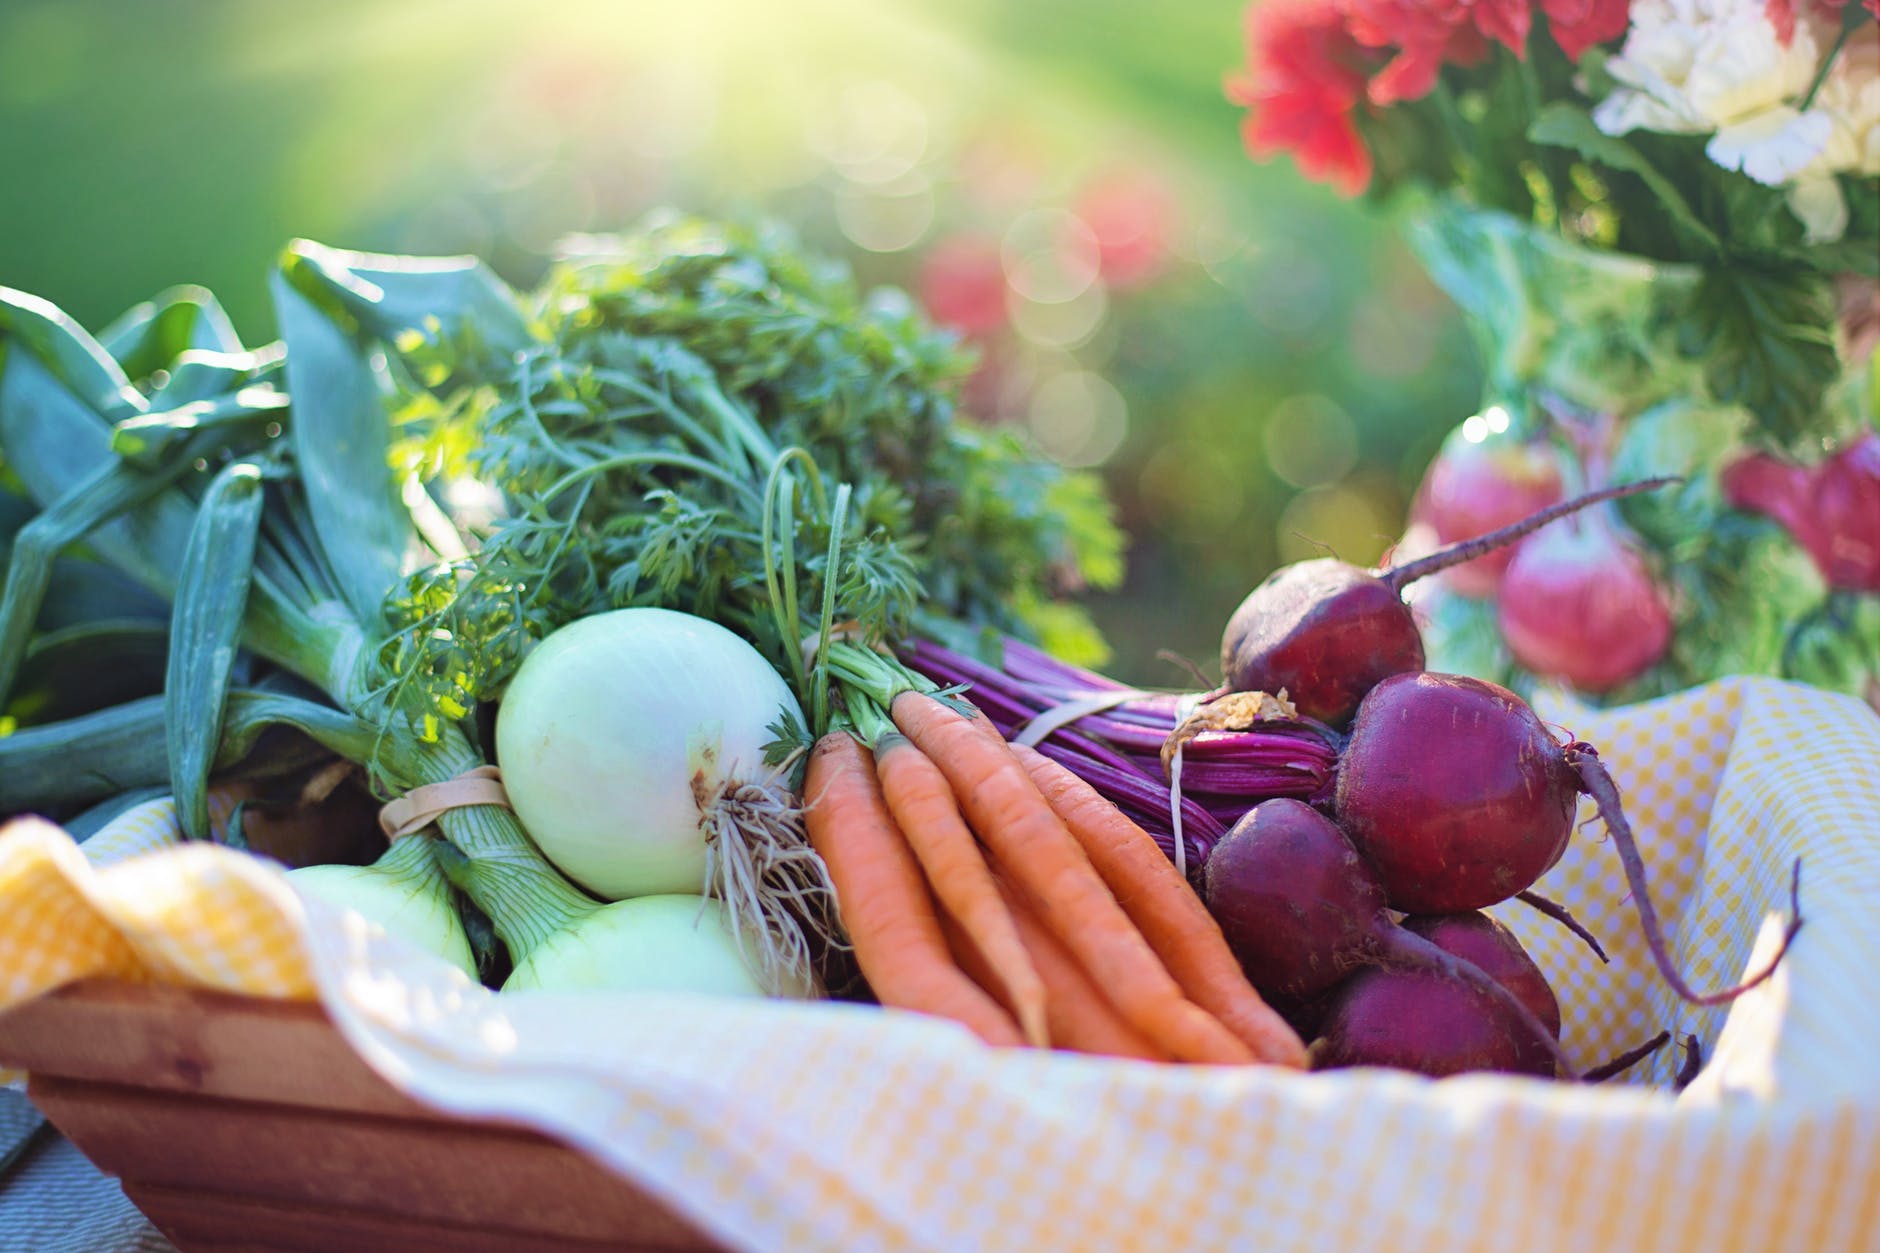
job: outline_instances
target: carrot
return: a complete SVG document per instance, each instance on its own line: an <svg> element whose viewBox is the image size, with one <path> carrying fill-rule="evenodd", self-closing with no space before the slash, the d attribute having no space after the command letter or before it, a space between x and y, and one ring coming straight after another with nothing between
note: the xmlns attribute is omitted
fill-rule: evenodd
<svg viewBox="0 0 1880 1253"><path fill-rule="evenodd" d="M1126 1022L1047 927L1033 915L1025 903L1006 884L997 884L1017 931L1047 989L1046 1010L1050 1033L1058 1047L1083 1053L1166 1062L1170 1057ZM997 977L988 960L965 928L943 909L940 919L954 953L968 973L982 982Z"/></svg>
<svg viewBox="0 0 1880 1253"><path fill-rule="evenodd" d="M809 839L829 870L839 911L864 977L882 1004L946 1017L964 1025L993 1046L1023 1046L1024 1039L1009 1014L959 969L949 952L918 864L886 807L869 755L846 731L824 735L813 747L807 767L805 817Z"/></svg>
<svg viewBox="0 0 1880 1253"><path fill-rule="evenodd" d="M1002 990L1028 1042L1039 1048L1051 1047L1045 1008L1045 988L1020 937L972 831L966 826L944 774L902 735L891 731L876 737L873 751L877 776L888 808L915 855L943 912L964 927L995 972L995 978L978 980L988 990Z"/></svg>
<svg viewBox="0 0 1880 1253"><path fill-rule="evenodd" d="M1262 1060L1303 1069L1307 1055L1299 1036L1263 999L1247 978L1206 906L1145 831L1071 770L1027 746L1013 745L1014 752L1042 794L1081 846L1126 913L1190 999L1213 1014Z"/></svg>
<svg viewBox="0 0 1880 1253"><path fill-rule="evenodd" d="M1256 1060L1252 1051L1206 1011L1189 1001L1136 929L997 731L980 714L969 720L926 694L909 691L896 695L890 712L897 726L942 770L973 828L1088 974L1100 978L1113 1004L1130 1024L1179 1061L1242 1064Z"/></svg>

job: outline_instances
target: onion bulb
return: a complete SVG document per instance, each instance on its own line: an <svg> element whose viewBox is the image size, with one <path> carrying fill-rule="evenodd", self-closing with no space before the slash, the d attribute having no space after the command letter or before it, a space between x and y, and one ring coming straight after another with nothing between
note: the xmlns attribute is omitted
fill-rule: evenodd
<svg viewBox="0 0 1880 1253"><path fill-rule="evenodd" d="M552 633L524 660L501 702L496 727L497 758L515 815L549 861L591 893L608 900L665 894L707 895L725 902L735 923L765 936L759 968L801 980L811 969L802 916L828 911L832 896L821 861L808 844L797 800L764 755L782 723L803 724L800 706L780 676L750 644L724 627L691 615L655 608L629 608L582 618Z"/></svg>
<svg viewBox="0 0 1880 1253"><path fill-rule="evenodd" d="M599 907L575 926L557 932L531 950L504 985L504 992L535 990L682 991L725 996L761 996L771 992L754 975L744 957L752 937L739 940L723 903L696 895L666 894L639 897ZM813 982L798 977L774 990L781 996L802 1000L816 995Z"/></svg>
<svg viewBox="0 0 1880 1253"><path fill-rule="evenodd" d="M474 981L476 974L475 961L449 885L433 861L427 838L409 837L399 840L372 866L315 865L289 871L288 878L297 890L339 908L352 910L374 924L459 968Z"/></svg>

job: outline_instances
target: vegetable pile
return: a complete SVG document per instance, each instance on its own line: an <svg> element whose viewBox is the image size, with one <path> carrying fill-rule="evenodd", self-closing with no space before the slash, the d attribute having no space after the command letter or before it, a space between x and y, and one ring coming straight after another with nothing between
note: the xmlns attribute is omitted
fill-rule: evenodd
<svg viewBox="0 0 1880 1253"><path fill-rule="evenodd" d="M377 257L294 244L272 280L281 342L249 350L205 291L170 292L94 337L36 297L0 290L0 486L11 540L0 626L0 812L40 809L82 836L138 800L172 794L187 837L221 839L288 862L300 890L350 908L495 987L857 998L954 1020L986 1042L1195 1063L1306 1065L1351 1063L1566 1074L1557 1004L1511 935L1471 910L1530 892L1566 844L1578 794L1593 795L1622 854L1652 952L1680 994L1613 785L1588 744L1558 745L1518 697L1488 683L1422 672L1426 654L1403 587L1650 481L1554 506L1495 535L1383 573L1320 560L1277 572L1228 624L1222 690L1141 693L1060 658L1093 655L1096 634L1061 594L1118 578L1121 547L1099 488L954 415L962 357L897 295L864 295L778 234L665 218L626 238L578 241L534 293L516 294L472 260ZM226 825L211 823L211 787L239 801Z"/></svg>

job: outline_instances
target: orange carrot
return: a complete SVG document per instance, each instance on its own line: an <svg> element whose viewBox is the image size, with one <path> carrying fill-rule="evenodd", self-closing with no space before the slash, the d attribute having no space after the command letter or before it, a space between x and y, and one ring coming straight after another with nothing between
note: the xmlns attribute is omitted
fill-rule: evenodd
<svg viewBox="0 0 1880 1253"><path fill-rule="evenodd" d="M902 735L890 732L876 737L874 749L876 772L888 809L912 849L944 914L966 929L997 976L980 982L988 991L1003 991L1005 1003L1015 1014L1027 1041L1039 1048L1051 1047L1045 1011L1045 987L1027 952L973 834L961 816L950 787L941 771Z"/></svg>
<svg viewBox="0 0 1880 1253"><path fill-rule="evenodd" d="M882 1004L946 1017L963 1024L991 1046L1022 1046L1025 1041L1009 1014L959 969L950 955L918 864L886 807L868 752L844 731L824 735L813 748L807 766L805 816L810 841L829 869L839 911L864 977Z"/></svg>
<svg viewBox="0 0 1880 1253"><path fill-rule="evenodd" d="M1082 1053L1167 1062L1171 1058L1126 1022L1047 927L1033 915L1024 902L1004 884L998 884L1015 926L1047 990L1046 1009L1050 1033L1057 1047ZM997 976L970 934L943 909L940 919L952 949L967 973L983 981Z"/></svg>
<svg viewBox="0 0 1880 1253"><path fill-rule="evenodd" d="M1306 1063L1305 1047L1294 1030L1263 999L1247 979L1206 906L1148 834L1117 807L1069 769L1029 747L1015 744L1012 749L1048 802L1083 849L1124 910L1189 998L1216 1016L1262 1060L1302 1069Z"/></svg>
<svg viewBox="0 0 1880 1253"><path fill-rule="evenodd" d="M1087 973L1100 980L1112 1002L1130 1024L1178 1060L1221 1064L1253 1062L1255 1054L1209 1013L1189 1001L1133 925L1002 738L980 714L969 720L926 694L909 691L895 697L891 711L895 724L943 771L975 832Z"/></svg>

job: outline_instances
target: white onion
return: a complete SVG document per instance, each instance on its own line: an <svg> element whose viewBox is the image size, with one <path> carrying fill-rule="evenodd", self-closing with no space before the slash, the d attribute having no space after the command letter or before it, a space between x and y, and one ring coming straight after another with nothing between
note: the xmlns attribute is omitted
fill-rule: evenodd
<svg viewBox="0 0 1880 1253"><path fill-rule="evenodd" d="M706 888L706 822L700 802L727 780L754 781L765 777L764 750L775 734L767 728L786 712L801 720L800 708L784 681L753 647L729 630L701 618L656 608L632 608L583 618L551 634L525 659L502 701L495 735L505 788L519 819L547 857L572 879L606 899L661 893L700 893Z"/></svg>
<svg viewBox="0 0 1880 1253"><path fill-rule="evenodd" d="M420 838L400 839L374 866L316 865L289 871L288 878L297 890L340 908L352 910L382 929L442 958L476 979L475 961L447 881L439 874Z"/></svg>
<svg viewBox="0 0 1880 1253"><path fill-rule="evenodd" d="M557 932L530 950L504 985L504 992L535 990L678 991L724 996L762 996L771 992L752 971L744 954L756 939L746 935L742 947L722 903L696 895L664 894L633 898L602 906L575 926ZM816 995L814 984L799 976L774 989L776 995L802 1000Z"/></svg>

